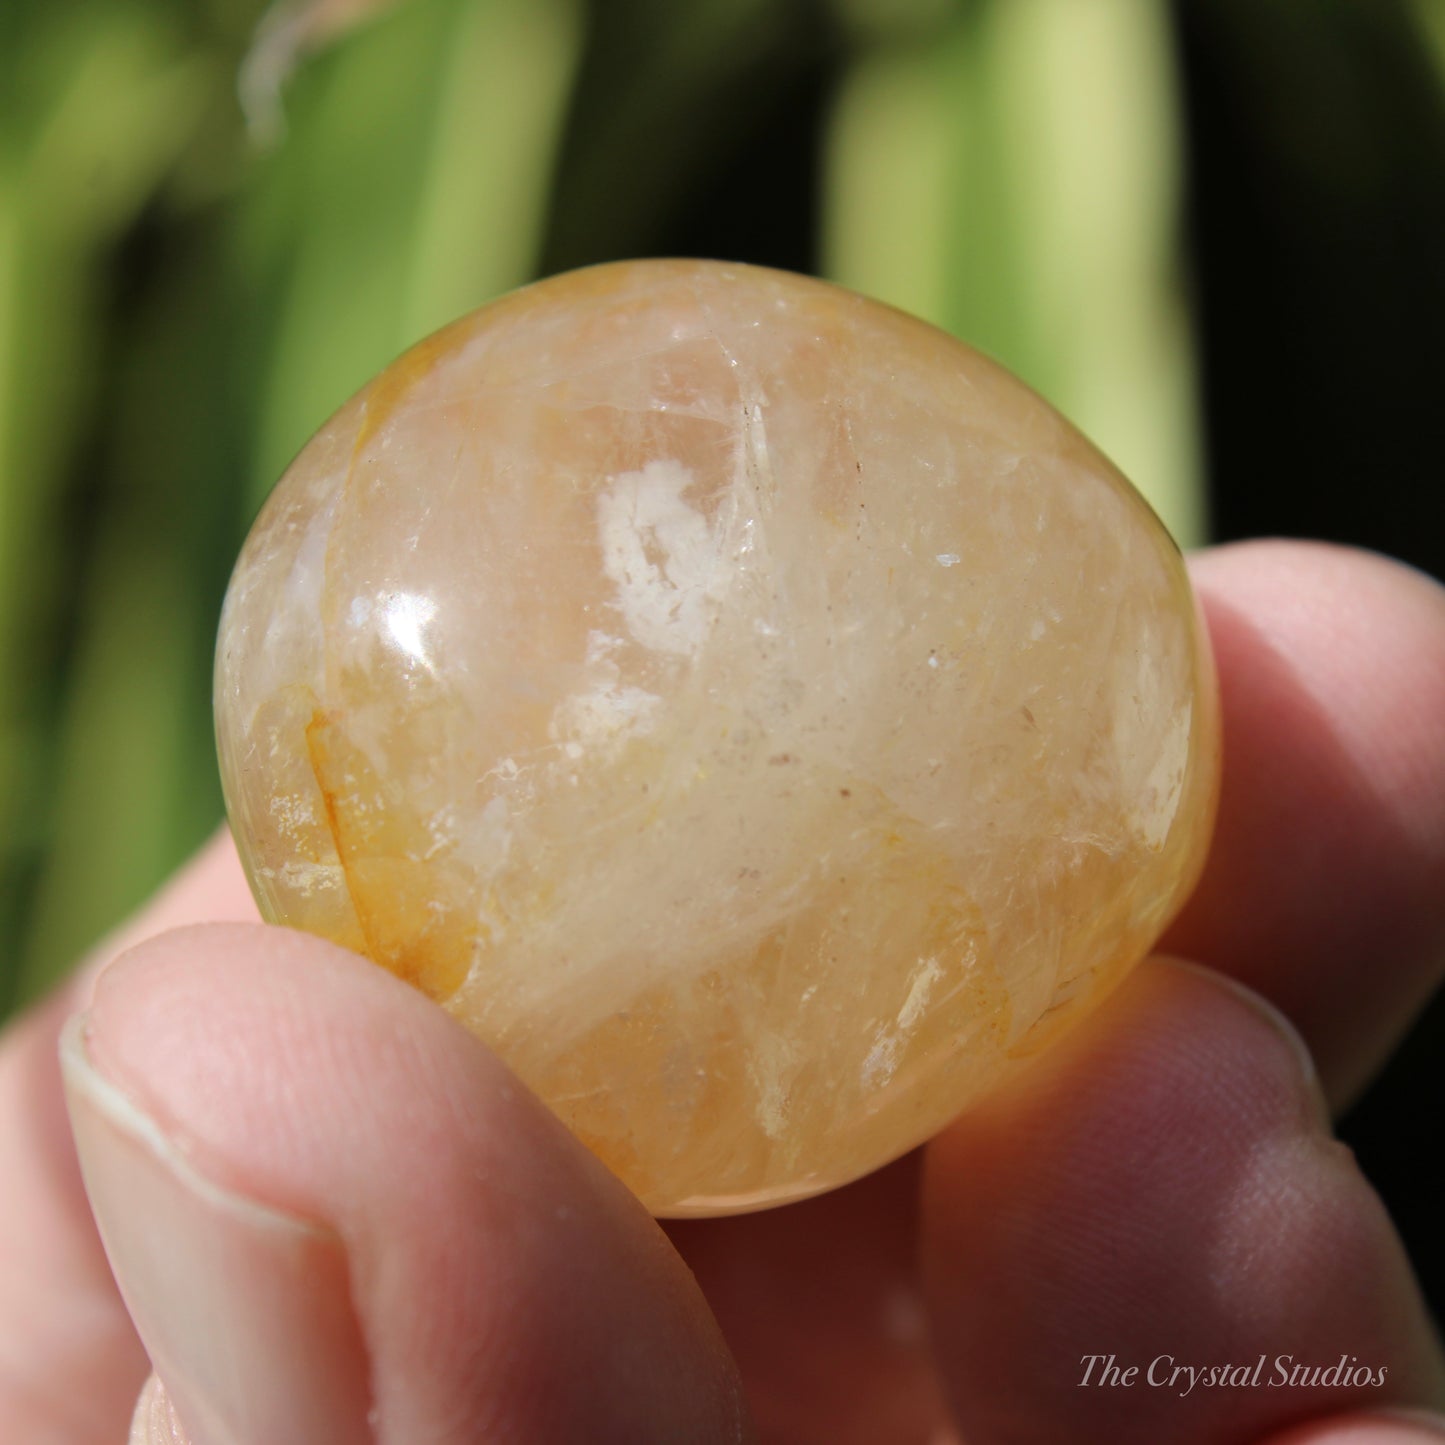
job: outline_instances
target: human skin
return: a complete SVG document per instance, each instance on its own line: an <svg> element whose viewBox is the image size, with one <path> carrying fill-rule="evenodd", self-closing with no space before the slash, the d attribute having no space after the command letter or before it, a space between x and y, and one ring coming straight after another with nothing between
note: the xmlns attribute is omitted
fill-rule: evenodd
<svg viewBox="0 0 1445 1445"><path fill-rule="evenodd" d="M259 925L228 839L219 838L60 991L0 1036L0 1440L81 1445L123 1437L148 1445L514 1442L1052 1442L1369 1445L1445 1439L1445 1423L1381 1413L1441 1406L1445 1382L1439 1345L1385 1211L1328 1122L1373 1076L1440 978L1445 934L1445 591L1416 573L1365 553L1263 542L1204 553L1192 565L1220 664L1225 764L1218 833L1201 886L1163 945L1097 1013L1021 1078L901 1162L825 1198L757 1215L658 1226L475 1039L419 994L324 941ZM1081 1388L1084 1358L1101 1352L1144 1368L1159 1355L1200 1366L1267 1355L1326 1365L1349 1353L1385 1379L1360 1388Z"/></svg>

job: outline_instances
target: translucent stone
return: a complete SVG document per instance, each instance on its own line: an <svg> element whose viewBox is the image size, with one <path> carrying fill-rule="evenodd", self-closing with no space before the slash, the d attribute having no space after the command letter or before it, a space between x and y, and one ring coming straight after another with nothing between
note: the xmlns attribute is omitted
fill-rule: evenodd
<svg viewBox="0 0 1445 1445"><path fill-rule="evenodd" d="M224 786L242 857L265 916L355 948L431 994L487 1042L658 1214L726 1213L800 1198L855 1178L919 1143L1103 998L1156 939L1199 873L1216 797L1218 721L1211 664L1179 554L1155 517L1112 465L1033 393L980 355L915 319L816 281L742 266L673 260L598 267L528 287L455 324L401 357L325 425L276 487L241 553L222 620L215 701Z"/></svg>

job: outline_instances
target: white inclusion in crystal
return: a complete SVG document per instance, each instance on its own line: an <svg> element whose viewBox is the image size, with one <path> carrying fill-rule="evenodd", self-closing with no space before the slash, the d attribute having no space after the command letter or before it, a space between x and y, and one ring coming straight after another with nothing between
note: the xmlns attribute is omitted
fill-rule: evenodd
<svg viewBox="0 0 1445 1445"><path fill-rule="evenodd" d="M861 1083L864 1090L888 1084L896 1070L901 1052L922 1016L933 988L944 971L937 957L930 956L918 959L918 967L913 975L909 991L893 1024L879 1029L872 1047L863 1061Z"/></svg>
<svg viewBox="0 0 1445 1445"><path fill-rule="evenodd" d="M622 639L598 630L591 630L588 634L586 653L586 660L589 664L607 659L623 645Z"/></svg>
<svg viewBox="0 0 1445 1445"><path fill-rule="evenodd" d="M1171 720L1147 780L1140 804L1132 820L1137 831L1149 847L1156 850L1163 847L1179 807L1187 765L1193 706L1182 705Z"/></svg>
<svg viewBox="0 0 1445 1445"><path fill-rule="evenodd" d="M319 892L342 889L346 884L342 868L335 864L323 864L300 860L286 862L279 870L268 868L258 868L258 876L269 881L278 881L286 890L309 898Z"/></svg>
<svg viewBox="0 0 1445 1445"><path fill-rule="evenodd" d="M897 1027L903 1033L911 1032L921 1016L934 985L941 976L944 970L936 957L927 957L919 961L919 967L913 978L910 990L897 1017Z"/></svg>
<svg viewBox="0 0 1445 1445"><path fill-rule="evenodd" d="M268 814L283 834L294 835L316 823L316 816L313 800L303 794L275 794L268 803Z"/></svg>
<svg viewBox="0 0 1445 1445"><path fill-rule="evenodd" d="M470 870L481 884L476 895L476 919L481 926L483 936L493 944L506 937L509 923L504 912L497 907L495 891L489 886L508 861L513 841L512 811L505 797L493 796L479 813L447 818L444 824L433 828L434 835L448 835L454 859Z"/></svg>
<svg viewBox="0 0 1445 1445"><path fill-rule="evenodd" d="M651 461L642 470L618 475L597 500L597 518L604 570L617 589L616 606L636 643L652 650L682 656L695 653L707 637L727 588L730 569L719 540L705 517L682 497L693 480L690 471L675 459Z"/></svg>
<svg viewBox="0 0 1445 1445"><path fill-rule="evenodd" d="M238 682L249 712L264 699L304 679L317 688L325 644L322 620L325 614L322 598L328 543L337 508L337 494L314 512L305 525L289 566L280 580L271 565L239 569L233 587L236 595L229 603L237 617L251 615L244 601L256 587L280 586L282 595L269 605L263 640Z"/></svg>
<svg viewBox="0 0 1445 1445"><path fill-rule="evenodd" d="M593 749L620 742L629 736L645 733L651 729L654 713L661 701L657 695L635 686L621 686L603 681L589 690L569 696L555 710L549 725L549 735L563 743L565 755L575 761L589 748Z"/></svg>
<svg viewBox="0 0 1445 1445"><path fill-rule="evenodd" d="M898 1038L885 1030L878 1034L862 1065L861 1086L865 1091L877 1085L885 1085L891 1078L897 1066Z"/></svg>
<svg viewBox="0 0 1445 1445"><path fill-rule="evenodd" d="M435 601L419 594L400 592L386 595L383 600L383 616L386 629L396 646L413 662L430 669L432 665L424 633L426 626L435 617L436 607Z"/></svg>
<svg viewBox="0 0 1445 1445"><path fill-rule="evenodd" d="M957 565L961 560L960 553L938 553L935 559L939 565L948 568Z"/></svg>
<svg viewBox="0 0 1445 1445"><path fill-rule="evenodd" d="M787 1126L790 1084L798 1066L798 1046L779 1034L760 1032L755 1038L748 1062L748 1070L755 1092L757 1122L767 1136L773 1139L781 1138Z"/></svg>
<svg viewBox="0 0 1445 1445"><path fill-rule="evenodd" d="M772 471L762 404L754 404L747 408L742 436L742 460L745 469L750 469L756 481L771 491L773 484Z"/></svg>
<svg viewBox="0 0 1445 1445"><path fill-rule="evenodd" d="M1169 711L1172 694L1180 690L1175 670L1162 667L1158 657L1170 658L1164 639L1148 638L1140 645L1132 667L1122 666L1116 682L1117 693L1113 702L1115 763L1128 795L1136 800L1127 818L1134 837L1150 850L1160 850L1166 841L1180 803L1188 761L1193 709L1186 700Z"/></svg>

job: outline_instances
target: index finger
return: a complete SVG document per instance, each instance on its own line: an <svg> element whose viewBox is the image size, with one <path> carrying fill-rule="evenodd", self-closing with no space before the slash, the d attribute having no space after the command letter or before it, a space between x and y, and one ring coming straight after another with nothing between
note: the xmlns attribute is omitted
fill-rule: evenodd
<svg viewBox="0 0 1445 1445"><path fill-rule="evenodd" d="M1161 946L1232 975L1270 999L1294 1021L1312 1050L1328 1097L1338 1108L1366 1084L1438 982L1445 959L1445 589L1424 575L1374 554L1316 544L1265 542L1219 548L1192 559L1192 573L1210 628L1220 676L1224 769L1216 837L1199 887Z"/></svg>

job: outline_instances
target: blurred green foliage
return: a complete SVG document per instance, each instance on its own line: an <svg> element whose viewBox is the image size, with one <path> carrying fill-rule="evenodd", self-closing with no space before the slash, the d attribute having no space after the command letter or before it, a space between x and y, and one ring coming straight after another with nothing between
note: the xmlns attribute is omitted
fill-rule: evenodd
<svg viewBox="0 0 1445 1445"><path fill-rule="evenodd" d="M220 818L208 709L211 650L221 591L250 516L291 455L346 396L412 340L542 269L742 236L749 260L799 263L925 315L995 354L1041 389L1121 462L1185 543L1205 536L1198 392L1181 203L1187 178L1175 31L1182 6L1144 0L306 0L266 12L258 0L3 0L0 48L0 1010L37 991L147 893ZM1277 47L1302 8L1283 0L1221 9L1276 80L1294 65ZM1379 7L1386 25L1409 28L1437 71L1445 64L1445 24L1437 0ZM767 155L799 140L812 149L806 196L785 195L760 183ZM1373 24L1370 5L1317 6L1320 33ZM768 238L795 212L810 217L806 256ZM1335 140L1311 153L1324 166L1352 163Z"/></svg>

